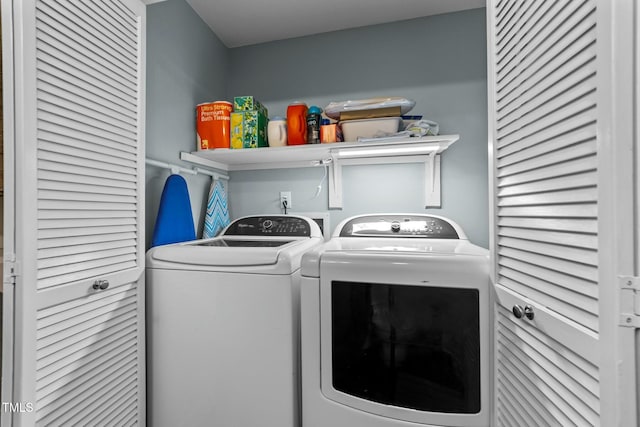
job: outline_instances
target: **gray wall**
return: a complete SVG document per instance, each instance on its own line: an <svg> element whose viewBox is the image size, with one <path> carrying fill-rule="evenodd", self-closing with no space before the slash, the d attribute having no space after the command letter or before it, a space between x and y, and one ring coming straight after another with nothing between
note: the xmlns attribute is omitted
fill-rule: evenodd
<svg viewBox="0 0 640 427"><path fill-rule="evenodd" d="M440 123L441 134L460 134L460 139L442 155L442 208L425 211L450 217L463 227L473 242L488 248L488 200L485 11L481 9L329 33L227 50L183 0L170 0L148 7L147 102L147 157L180 164L179 151L195 151L194 108L197 103L242 95L253 95L264 102L272 115L284 115L288 103L298 100L324 107L328 102L379 96L403 96L417 101L413 112ZM351 215L373 212L425 212L422 202L424 171L419 164L404 165L352 166L343 168L344 210L331 210L331 226ZM313 198L324 173L321 168L237 172L230 173L229 198L232 218L256 213L279 213L278 196L280 191L291 191L295 212L328 211L327 180L323 182L321 194ZM147 230L150 237L166 172L149 167L147 174ZM195 218L200 230L204 203L209 182L208 178L187 176Z"/></svg>
<svg viewBox="0 0 640 427"><path fill-rule="evenodd" d="M210 29L184 0L171 0L147 6L147 62L146 157L190 168L192 165L179 160L180 151L190 152L196 150L195 119L195 106L200 103L225 98L228 78L229 51ZM146 180L146 239L148 248L155 222L160 198L164 183L170 171L147 165ZM183 174L187 181L197 229L201 232L203 213L202 204L207 195L210 178Z"/></svg>
<svg viewBox="0 0 640 427"><path fill-rule="evenodd" d="M237 48L230 50L230 70L227 97L252 94L265 103L271 115L284 115L289 102L299 100L324 107L328 102L379 96L402 96L416 101L416 107L410 112L438 122L442 134L460 134L460 139L442 155L442 208L426 211L452 218L463 227L473 242L488 248L488 198L485 9L467 11ZM344 209L330 212L332 225L349 216L361 213L398 211L407 212L424 212L423 195L424 170L419 164L410 165L356 166L344 167ZM278 191L291 190L295 212L326 211L328 207L326 181L319 198L312 199L324 172L319 168L245 172L232 173L229 198L233 216L279 212Z"/></svg>

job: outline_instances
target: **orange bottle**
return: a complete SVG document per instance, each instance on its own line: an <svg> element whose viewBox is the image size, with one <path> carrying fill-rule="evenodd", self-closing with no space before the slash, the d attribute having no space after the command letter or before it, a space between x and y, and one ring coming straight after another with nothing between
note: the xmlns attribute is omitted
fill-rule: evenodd
<svg viewBox="0 0 640 427"><path fill-rule="evenodd" d="M308 108L306 104L301 102L294 102L287 107L287 145L301 145L307 143L307 128L306 117Z"/></svg>

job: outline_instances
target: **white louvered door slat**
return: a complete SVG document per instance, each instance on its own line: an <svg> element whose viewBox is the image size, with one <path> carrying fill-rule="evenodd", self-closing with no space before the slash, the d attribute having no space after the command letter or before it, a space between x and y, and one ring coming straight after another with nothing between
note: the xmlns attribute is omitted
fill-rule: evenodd
<svg viewBox="0 0 640 427"><path fill-rule="evenodd" d="M17 255L25 269L16 286L16 327L23 331L16 344L14 400L33 403L34 412L11 414L11 426L114 425L145 425L144 344L144 85L145 7L140 0L11 0L9 4L15 20L16 118L17 186L23 194L16 201L18 236ZM107 289L94 289L96 281L108 282Z"/></svg>
<svg viewBox="0 0 640 427"><path fill-rule="evenodd" d="M599 258L598 219L598 179L597 106L596 9L595 0L573 0L568 2L538 1L489 2L490 120L493 143L493 221L495 234L492 238L495 282L498 302L496 325L496 426L600 426L600 379L597 359L600 318L598 275ZM512 306L533 306L534 320L514 317Z"/></svg>

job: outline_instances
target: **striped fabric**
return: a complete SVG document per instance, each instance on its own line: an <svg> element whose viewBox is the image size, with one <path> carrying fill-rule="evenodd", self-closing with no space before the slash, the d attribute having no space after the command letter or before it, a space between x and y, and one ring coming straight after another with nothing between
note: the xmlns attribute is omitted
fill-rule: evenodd
<svg viewBox="0 0 640 427"><path fill-rule="evenodd" d="M213 180L211 186L208 198L207 208L204 223L203 238L211 238L215 236L230 223L230 219L228 209L227 195L222 180Z"/></svg>

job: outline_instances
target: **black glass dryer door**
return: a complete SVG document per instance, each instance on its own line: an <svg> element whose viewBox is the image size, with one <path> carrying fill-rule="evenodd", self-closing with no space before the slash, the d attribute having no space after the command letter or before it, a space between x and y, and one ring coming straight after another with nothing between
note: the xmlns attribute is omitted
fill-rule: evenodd
<svg viewBox="0 0 640 427"><path fill-rule="evenodd" d="M332 374L333 388L344 393L374 402L422 411L452 413L476 413L480 411L480 350L479 327L479 292L474 289L359 283L335 281L331 285L332 347Z"/></svg>

